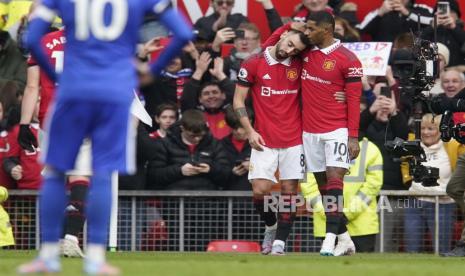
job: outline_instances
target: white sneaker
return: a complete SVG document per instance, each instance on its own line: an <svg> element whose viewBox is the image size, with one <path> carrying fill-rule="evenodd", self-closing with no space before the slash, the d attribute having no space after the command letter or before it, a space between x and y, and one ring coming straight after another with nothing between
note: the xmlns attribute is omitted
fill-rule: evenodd
<svg viewBox="0 0 465 276"><path fill-rule="evenodd" d="M273 244L271 252L271 255L280 256L286 255L285 254L285 246L284 242L282 242L276 243L276 240Z"/></svg>
<svg viewBox="0 0 465 276"><path fill-rule="evenodd" d="M71 257L84 258L85 256L82 251L77 242L64 238L66 239L62 239L59 241L60 245L60 254L66 257Z"/></svg>
<svg viewBox="0 0 465 276"><path fill-rule="evenodd" d="M264 237L262 244L262 252L260 252L264 255L267 255L271 253L273 246L273 242L275 238L276 232L276 228L268 228L265 230Z"/></svg>
<svg viewBox="0 0 465 276"><path fill-rule="evenodd" d="M335 243L335 239L326 237L323 242L320 251L320 255L323 256L334 256Z"/></svg>
<svg viewBox="0 0 465 276"><path fill-rule="evenodd" d="M338 242L334 250L334 256L347 256L355 254L356 250L355 246L352 240L347 240L349 241Z"/></svg>

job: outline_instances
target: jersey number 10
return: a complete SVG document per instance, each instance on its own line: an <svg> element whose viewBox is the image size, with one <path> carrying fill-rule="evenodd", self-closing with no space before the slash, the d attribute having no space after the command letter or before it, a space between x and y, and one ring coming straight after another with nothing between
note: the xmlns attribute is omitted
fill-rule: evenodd
<svg viewBox="0 0 465 276"><path fill-rule="evenodd" d="M75 4L75 36L77 40L87 40L91 33L97 39L105 41L111 41L117 39L121 34L126 26L128 15L128 7L127 0L72 0ZM111 5L112 14L110 24L105 25L104 18L104 11L107 4Z"/></svg>

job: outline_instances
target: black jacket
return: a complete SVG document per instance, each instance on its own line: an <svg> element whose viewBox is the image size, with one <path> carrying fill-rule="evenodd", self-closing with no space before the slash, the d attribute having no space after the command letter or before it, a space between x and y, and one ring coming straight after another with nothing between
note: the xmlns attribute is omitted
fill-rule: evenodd
<svg viewBox="0 0 465 276"><path fill-rule="evenodd" d="M229 163L227 168L229 173L228 179L226 184L224 188L226 190L244 190L251 191L251 185L248 179L248 173L241 176L236 175L232 173L232 170L235 165L236 160L250 160L251 150L250 143L246 142L241 152L238 152L234 146L231 140L232 135L229 135L221 140L221 144L226 152Z"/></svg>
<svg viewBox="0 0 465 276"><path fill-rule="evenodd" d="M455 29L449 29L439 26L437 30L437 42L443 43L449 49L450 55L449 62L448 66L462 65L465 64L465 33L463 21L458 20ZM434 29L431 27L426 27L422 33L422 37L433 42L434 38Z"/></svg>
<svg viewBox="0 0 465 276"><path fill-rule="evenodd" d="M410 33L411 30L416 32L418 27L418 14L421 15L420 20L423 28L429 24L432 17L432 8L419 4L415 4L408 7L410 13L407 17L398 12L390 12L382 16L378 16L378 9L374 10L367 14L362 22L358 26L361 32L371 35L373 41L393 42L397 35L404 33Z"/></svg>
<svg viewBox="0 0 465 276"><path fill-rule="evenodd" d="M199 19L196 22L193 27L205 36L209 42L213 42L216 34L212 29L213 25L219 17L219 13L214 13L210 15ZM221 28L229 27L235 30L241 23L245 22L249 22L248 18L243 15L238 13L228 15L226 21L226 25Z"/></svg>
<svg viewBox="0 0 465 276"><path fill-rule="evenodd" d="M187 145L182 141L180 128L179 124L175 124L169 131L166 137L162 139L156 144L157 150L153 159L149 161L148 168L148 180L151 186L156 186L168 190L217 190L224 184L228 176L228 160L224 151L220 143L213 138L209 132L196 147L194 154L190 155ZM183 176L181 168L184 164L193 162L206 163L210 165L210 172L206 174L201 174L194 176Z"/></svg>
<svg viewBox="0 0 465 276"><path fill-rule="evenodd" d="M386 140L392 140L397 137L407 140L409 131L407 123L407 119L402 112L398 112L396 116L391 117L388 123L385 123L375 120L375 116L370 113L368 109L367 109L360 114L360 131L365 133L368 139L378 146L383 156L383 169L384 173L382 190L402 190L407 188L403 183L401 174L400 163L393 161L393 158L384 145Z"/></svg>

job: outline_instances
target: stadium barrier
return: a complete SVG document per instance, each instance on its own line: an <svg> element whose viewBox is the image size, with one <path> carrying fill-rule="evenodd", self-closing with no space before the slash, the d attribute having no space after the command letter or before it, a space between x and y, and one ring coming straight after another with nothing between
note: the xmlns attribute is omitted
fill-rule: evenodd
<svg viewBox="0 0 465 276"><path fill-rule="evenodd" d="M255 212L251 199L251 192L231 191L119 191L117 234L117 250L130 251L205 251L209 242L216 240L243 240L261 242L264 226ZM440 199L443 193L431 192L414 193L407 191L381 191L379 198L379 212L380 232L377 236L376 252L403 252L407 250L408 236L404 229L406 210L416 204L423 208L415 198L421 196L433 199L433 203L424 208L430 208L431 219L415 228L421 235L418 248L419 252L430 252L439 253L441 247L444 250L453 246L455 241L460 237L461 219L455 204L449 205L453 210L449 212L452 229L447 228L451 235L449 242L444 246L444 238L440 229L445 228L440 222L440 217L445 215L439 208ZM37 192L28 190L11 190L9 200L3 205L10 215L17 244L11 249L37 249L39 245L39 224ZM321 239L313 237L312 213L307 211L305 206L298 208L298 215L291 235L287 243L287 252L319 252ZM85 228L81 238L85 247ZM425 213L418 216L425 217Z"/></svg>

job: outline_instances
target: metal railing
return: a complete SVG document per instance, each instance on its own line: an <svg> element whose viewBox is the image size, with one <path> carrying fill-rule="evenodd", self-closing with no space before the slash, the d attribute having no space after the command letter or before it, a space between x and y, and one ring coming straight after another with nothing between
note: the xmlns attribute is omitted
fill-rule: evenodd
<svg viewBox="0 0 465 276"><path fill-rule="evenodd" d="M118 211L117 244L118 250L137 251L205 251L208 242L215 240L238 240L261 241L264 226L254 209L251 199L251 192L229 191L119 191ZM378 201L384 204L389 202L392 212L387 208L379 208L380 231L377 242L378 252L399 251L407 251L412 248L422 252L438 252L446 250L453 245L453 226L441 222L444 218L440 216L443 209L439 199L446 194L434 192L413 193L408 191L381 191ZM26 190L11 190L9 199L4 206L10 215L15 234L16 244L15 249L33 249L39 246L39 224L37 192ZM292 252L316 252L320 249L321 239L313 237L313 226L311 212L299 212L287 244L287 251ZM419 211L425 216L433 214L433 226L428 218L421 221L429 223L412 229L411 221L406 221L407 216L415 215L411 206L406 206L405 203L415 202L414 197L425 196L435 200ZM422 234L419 247L412 246L408 239L413 233L406 232L406 228ZM455 203L448 206L453 209L449 223L457 224L457 213ZM443 235L442 230L451 231L450 235Z"/></svg>

